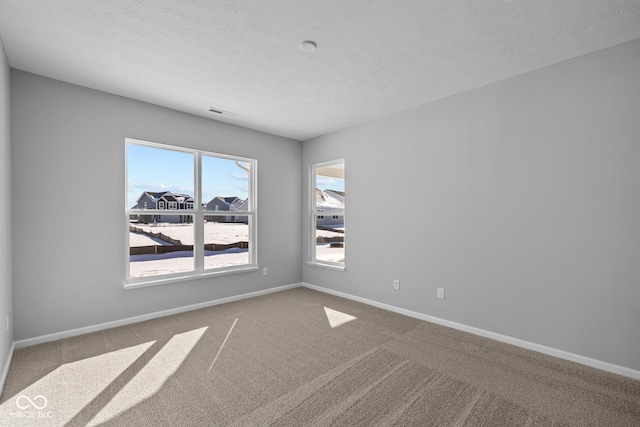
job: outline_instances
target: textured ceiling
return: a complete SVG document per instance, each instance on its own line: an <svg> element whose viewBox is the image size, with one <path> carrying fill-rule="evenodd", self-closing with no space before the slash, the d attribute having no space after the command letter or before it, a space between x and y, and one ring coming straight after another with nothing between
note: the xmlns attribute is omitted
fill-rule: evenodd
<svg viewBox="0 0 640 427"><path fill-rule="evenodd" d="M580 55L640 37L640 0L416 0L412 1L390 0L232 0L0 0L0 33L11 67L18 69L179 110L301 140L305 140L362 122L403 110ZM319 47L313 53L302 52L299 47L301 40L314 40ZM239 114L234 117L223 117L208 112L209 106Z"/></svg>

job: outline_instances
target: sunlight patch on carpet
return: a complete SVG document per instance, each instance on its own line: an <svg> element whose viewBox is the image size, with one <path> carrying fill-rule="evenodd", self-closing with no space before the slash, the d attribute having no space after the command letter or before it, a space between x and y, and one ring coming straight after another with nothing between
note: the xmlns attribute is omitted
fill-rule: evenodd
<svg viewBox="0 0 640 427"><path fill-rule="evenodd" d="M160 351L137 373L90 422L88 426L96 426L111 419L128 410L154 395L173 374L177 371L209 327L203 327L194 330L174 335Z"/></svg>
<svg viewBox="0 0 640 427"><path fill-rule="evenodd" d="M349 322L357 319L356 317L339 311L324 307L325 313L330 324L331 328L335 328Z"/></svg>
<svg viewBox="0 0 640 427"><path fill-rule="evenodd" d="M0 420L10 420L13 426L29 426L35 423L42 426L48 425L61 426L68 422L107 387L145 352L155 341L145 343L98 355L62 365L0 405Z"/></svg>

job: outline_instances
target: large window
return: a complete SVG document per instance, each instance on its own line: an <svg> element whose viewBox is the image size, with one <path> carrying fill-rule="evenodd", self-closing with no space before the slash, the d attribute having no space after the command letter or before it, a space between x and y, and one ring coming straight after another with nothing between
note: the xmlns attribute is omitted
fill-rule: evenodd
<svg viewBox="0 0 640 427"><path fill-rule="evenodd" d="M309 262L315 265L344 269L345 265L345 204L346 200L345 185L345 160L336 160L336 161L313 165L310 170L310 196L311 230L309 254L310 258Z"/></svg>
<svg viewBox="0 0 640 427"><path fill-rule="evenodd" d="M256 238L256 160L187 149L141 141L126 139L126 202L127 228L126 287L136 287L192 278L210 274L223 274L257 269Z"/></svg>

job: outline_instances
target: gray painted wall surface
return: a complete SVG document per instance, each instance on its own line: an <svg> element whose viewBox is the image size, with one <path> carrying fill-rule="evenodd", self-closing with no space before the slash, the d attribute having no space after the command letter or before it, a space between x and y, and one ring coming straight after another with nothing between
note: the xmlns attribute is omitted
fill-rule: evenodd
<svg viewBox="0 0 640 427"><path fill-rule="evenodd" d="M7 331L6 322L7 315L12 315L12 255L11 238L12 234L11 227L11 191L10 116L10 71L3 45L0 39L0 193L4 201L0 206L0 373L4 367L13 338L13 325Z"/></svg>
<svg viewBox="0 0 640 427"><path fill-rule="evenodd" d="M299 282L301 278L301 183L299 177L302 149L299 142L166 109L19 71L11 70L12 175L13 181L13 240L15 339L20 340L66 330ZM253 272L131 290L123 290L126 217L124 213L124 141L126 137L258 159L259 265L269 267L269 276ZM283 199L290 201L284 213L280 206Z"/></svg>
<svg viewBox="0 0 640 427"><path fill-rule="evenodd" d="M640 369L640 39L439 101L307 141L303 146L303 178L311 164L346 158L347 225L346 272L303 266L303 278L305 282L634 369ZM406 201L407 214L398 212L394 220L372 213L383 198ZM436 299L437 287L445 288L446 300ZM392 279L401 279L401 290L392 290ZM306 198L309 186L302 187Z"/></svg>

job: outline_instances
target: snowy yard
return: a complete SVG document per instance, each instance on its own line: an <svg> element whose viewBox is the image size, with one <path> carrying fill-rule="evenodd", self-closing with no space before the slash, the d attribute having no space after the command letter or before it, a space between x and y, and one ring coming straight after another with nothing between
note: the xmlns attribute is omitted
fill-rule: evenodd
<svg viewBox="0 0 640 427"><path fill-rule="evenodd" d="M322 243L316 245L316 259L323 261L344 263L345 255L345 251L344 247L340 248L330 247L330 243ZM335 231L316 229L316 237L323 237L327 238L336 237L344 237L344 226L339 226L337 227L332 227L336 230L342 230L343 234Z"/></svg>
<svg viewBox="0 0 640 427"><path fill-rule="evenodd" d="M331 248L329 244L316 245L316 258L321 261L337 262L344 263L345 255L345 248Z"/></svg>
<svg viewBox="0 0 640 427"><path fill-rule="evenodd" d="M194 264L193 251L181 251L163 254L135 255L130 257L130 277L145 277L194 270ZM205 243L229 244L243 241L249 242L248 225L243 223L220 223L208 222L204 224ZM204 265L205 269L221 268L245 264L249 264L249 253L247 249L235 248L217 252L205 251ZM157 225L139 224L130 224L147 232L160 233L180 241L185 245L193 245L194 240L193 233L193 224L178 224L162 223ZM158 238L130 232L130 247L159 245L157 246L171 246L170 243L165 242Z"/></svg>
<svg viewBox="0 0 640 427"><path fill-rule="evenodd" d="M215 243L226 244L244 241L249 241L248 232L248 225L243 223L223 223L205 222L204 229L205 243ZM147 232L162 233L174 239L179 240L185 245L192 245L194 241L193 232L193 224L181 224L161 223L157 225L141 224L130 224ZM167 243L157 239L157 242L144 243L146 240L136 240L140 237L147 238L146 242L153 241L150 237L140 234L134 233L130 233L130 246L166 245Z"/></svg>
<svg viewBox="0 0 640 427"><path fill-rule="evenodd" d="M193 270L194 266L193 251L182 251L163 254L135 255L130 257L130 277L145 277ZM226 244L249 240L248 225L241 223L220 223L208 222L204 224L205 238L205 243L211 243ZM206 269L221 268L249 264L249 253L247 249L234 248L224 251L213 252L205 251L204 265ZM185 245L192 245L194 240L193 233L193 224L179 224L163 223L155 225L135 224L130 224L147 232L160 233L180 241ZM331 248L329 243L316 245L316 258L321 261L344 262L345 252L344 248ZM162 246L170 246L170 244L154 237L136 233L130 233L130 247L149 246L155 245ZM316 236L329 237L345 236L344 234L333 231L323 230L316 230Z"/></svg>
<svg viewBox="0 0 640 427"><path fill-rule="evenodd" d="M130 277L145 277L194 270L194 263L193 252L189 251L175 252L159 255L136 255L130 257ZM229 249L229 250L218 252L205 251L204 265L205 269L223 268L232 266L249 264L249 254L247 249Z"/></svg>

